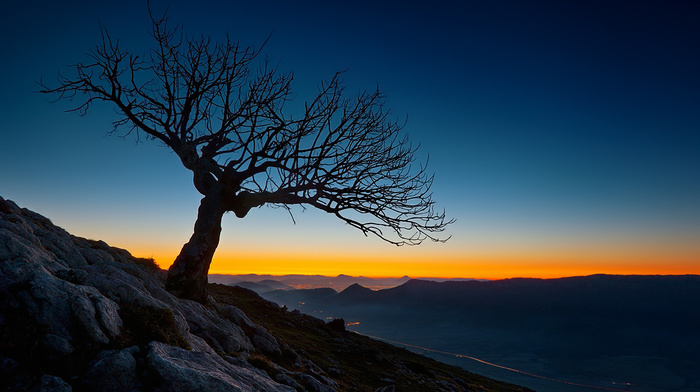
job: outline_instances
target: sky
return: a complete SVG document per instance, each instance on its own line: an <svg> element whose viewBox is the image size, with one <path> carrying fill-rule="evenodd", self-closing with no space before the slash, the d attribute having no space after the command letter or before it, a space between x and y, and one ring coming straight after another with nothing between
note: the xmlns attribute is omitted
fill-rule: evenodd
<svg viewBox="0 0 700 392"><path fill-rule="evenodd" d="M150 1L156 13L164 11L189 34L223 39L226 34L245 45L258 47L269 37L262 53L281 70L294 72L293 88L299 101L311 99L321 81L344 69L347 91L383 89L395 119L407 120L404 130L420 148L417 156L435 175L433 191L437 206L457 221L446 229L447 242L398 247L365 235L321 211L293 209L295 223L285 210L262 207L242 219L226 214L220 243L210 273L302 274L479 278L538 277L543 278L595 274L700 274L700 71L700 4L693 1L382 1ZM0 196L43 214L74 235L101 240L168 267L191 234L200 197L176 155L157 142L136 143L135 139L106 136L116 115L112 106L96 106L84 117L65 112L72 104L37 93L37 81L54 82L59 72L70 74L69 65L86 59L85 53L99 43L102 25L125 47L144 54L150 46L150 22L145 1L126 0L122 2L5 0L0 15Z"/></svg>

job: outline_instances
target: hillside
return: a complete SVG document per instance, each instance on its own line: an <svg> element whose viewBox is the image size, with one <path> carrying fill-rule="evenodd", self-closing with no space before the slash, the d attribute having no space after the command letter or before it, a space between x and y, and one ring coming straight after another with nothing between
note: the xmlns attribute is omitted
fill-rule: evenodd
<svg viewBox="0 0 700 392"><path fill-rule="evenodd" d="M176 298L164 290L165 273L150 260L132 257L126 250L110 247L106 243L72 236L46 218L0 197L0 391L248 391L528 391L524 388L495 381L347 331L342 320L327 322L276 305L243 288L211 285L208 305Z"/></svg>

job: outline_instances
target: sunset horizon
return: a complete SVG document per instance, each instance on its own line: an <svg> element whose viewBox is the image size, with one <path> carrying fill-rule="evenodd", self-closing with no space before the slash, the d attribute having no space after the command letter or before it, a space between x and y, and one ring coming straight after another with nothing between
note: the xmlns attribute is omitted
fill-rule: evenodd
<svg viewBox="0 0 700 392"><path fill-rule="evenodd" d="M451 277L494 279L518 277L548 278L597 274L700 274L700 140L697 30L689 5L645 3L587 4L495 2L434 5L375 3L308 5L277 2L273 8L256 3L234 4L211 0L197 5L182 1L150 2L156 15L166 11L172 23L181 26L186 37L202 35L217 43L228 38L257 48L282 72L293 73L287 112L297 119L322 85L341 70L347 97L378 89L385 94L389 121L396 121L416 149L413 169L426 165L426 175L435 174L429 192L434 198L435 212L455 221L436 234L445 244L424 240L420 246L394 246L308 204L282 208L252 208L242 220L230 213L223 216L220 240L209 271L215 273L304 274ZM95 101L84 117L69 112L80 99L55 101L57 96L37 93L42 84L56 86L56 75L71 76L71 65L86 60L85 53L100 43L100 27L107 29L123 49L141 55L153 47L148 6L136 0L115 5L84 3L77 13L72 7L42 1L10 3L1 26L8 60L1 64L3 117L0 150L0 195L41 213L75 235L101 240L168 268L191 237L202 195L178 155L158 140L106 137L118 116L109 104Z"/></svg>
<svg viewBox="0 0 700 392"><path fill-rule="evenodd" d="M547 279L600 274L621 275L675 275L700 274L700 264L696 253L688 250L672 252L666 251L666 255L650 255L648 251L640 250L624 255L594 252L588 255L578 253L574 254L556 253L538 255L525 252L505 254L448 255L443 252L420 252L416 255L374 257L365 254L331 253L312 254L298 253L284 256L279 252L251 251L238 254L226 249L226 245L222 245L211 265L210 274L221 274L240 275L249 274L282 276L294 274L335 276L339 275L360 276L375 278L396 278L406 276L413 278L461 278L494 280L513 278L536 278ZM163 269L169 268L180 249L171 253L161 256L146 251L134 252L134 256L152 258Z"/></svg>
<svg viewBox="0 0 700 392"><path fill-rule="evenodd" d="M26 0L4 2L0 18L0 331L0 391L322 391L337 392L452 391L461 392L700 391L700 41L700 2L634 0L338 1L123 0L119 2Z"/></svg>

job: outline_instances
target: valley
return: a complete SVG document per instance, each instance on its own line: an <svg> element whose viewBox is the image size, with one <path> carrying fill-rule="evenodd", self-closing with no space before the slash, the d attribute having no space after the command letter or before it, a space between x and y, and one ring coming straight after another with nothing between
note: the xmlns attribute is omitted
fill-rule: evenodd
<svg viewBox="0 0 700 392"><path fill-rule="evenodd" d="M595 275L560 279L511 279L499 281L445 281L410 280L393 288L371 290L356 283L340 291L328 288L273 290L259 293L265 298L291 309L296 309L321 319L343 318L351 331L377 338L470 371L544 392L577 392L599 390L617 390L639 392L671 391L686 392L700 391L700 363L695 355L700 349L700 341L696 331L700 330L700 276L629 276ZM499 365L494 366L467 357Z"/></svg>

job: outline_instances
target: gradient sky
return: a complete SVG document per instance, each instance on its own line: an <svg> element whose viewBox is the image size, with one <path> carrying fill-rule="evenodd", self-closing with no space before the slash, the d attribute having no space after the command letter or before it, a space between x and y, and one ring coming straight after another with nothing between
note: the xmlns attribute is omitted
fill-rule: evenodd
<svg viewBox="0 0 700 392"><path fill-rule="evenodd" d="M521 276L552 277L598 273L700 274L700 5L693 1L465 1L461 2L283 1L150 1L157 12L169 5L169 18L190 33L223 37L225 33L247 45L258 46L271 35L264 52L281 70L295 72L294 88L300 100L310 98L320 81L345 68L348 92L379 87L388 94L388 105L399 120L408 117L405 130L420 147L419 160L430 156L429 169L435 173L434 194L439 206L458 221L447 229L452 239L446 244L425 243L417 247L396 247L360 232L321 212L295 210L296 225L283 209L260 208L241 220L226 214L220 246L211 268L212 273L284 273L497 278ZM0 196L43 214L73 234L104 241L168 266L191 234L200 197L176 156L160 144L105 136L115 115L110 106L95 106L85 118L66 112L71 102L50 103L49 97L36 93L39 78L50 83L68 65L85 59L84 52L98 43L100 23L139 54L148 49L150 27L145 1L56 1L4 0L0 14Z"/></svg>

